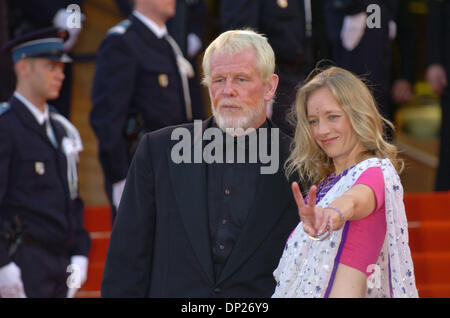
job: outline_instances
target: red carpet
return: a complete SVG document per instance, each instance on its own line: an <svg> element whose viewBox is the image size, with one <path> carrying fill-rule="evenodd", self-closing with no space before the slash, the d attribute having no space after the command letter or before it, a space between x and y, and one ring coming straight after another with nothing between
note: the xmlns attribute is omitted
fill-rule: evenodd
<svg viewBox="0 0 450 318"><path fill-rule="evenodd" d="M410 224L409 232L410 236L410 245L415 266L416 281L419 291L419 297L450 297L450 192L442 192L443 193L407 194L405 197L405 204L408 220Z"/></svg>
<svg viewBox="0 0 450 318"><path fill-rule="evenodd" d="M420 297L450 297L450 192L441 193L405 194L405 200L406 212L409 223L410 245L415 266L416 280ZM76 297L99 297L101 282L111 227L110 207L87 207L85 211L85 226L91 234L92 240L92 248L89 256L90 262L87 281Z"/></svg>

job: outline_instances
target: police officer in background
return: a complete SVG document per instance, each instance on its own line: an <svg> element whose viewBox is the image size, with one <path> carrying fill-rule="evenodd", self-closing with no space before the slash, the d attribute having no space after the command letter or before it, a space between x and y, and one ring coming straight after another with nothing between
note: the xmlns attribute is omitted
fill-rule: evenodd
<svg viewBox="0 0 450 318"><path fill-rule="evenodd" d="M393 122L394 110L390 105L391 69L391 42L395 39L397 31L396 20L399 0L325 0L325 11L327 34L332 45L333 59L336 64L367 80L378 105L381 115ZM387 137L391 139L392 131L387 131Z"/></svg>
<svg viewBox="0 0 450 318"><path fill-rule="evenodd" d="M12 98L0 106L0 297L73 297L76 291L87 278L88 254L90 247L89 233L83 227L83 203L78 196L77 179L77 168L78 152L83 149L77 129L61 115L54 112L46 101L58 97L64 77L64 64L71 61L62 48L67 37L67 31L51 27L21 36L7 43L3 48L12 53L17 82L16 89ZM67 284L69 264L71 265L75 275L73 284Z"/></svg>
<svg viewBox="0 0 450 318"><path fill-rule="evenodd" d="M72 16L71 5L81 7L85 0L5 0L5 4L8 8L7 26L9 38L15 38L34 31L49 27L67 28L67 20L73 21ZM59 112L67 118L70 118L72 83L72 62L64 68L65 79L58 98L52 101L52 106L56 108ZM76 43L81 29L81 23L85 16L80 11L80 27L67 29L69 33L69 37L64 43L64 49L67 54L71 54ZM0 99L1 100L8 100L14 90L14 85L10 91L6 91L6 99ZM6 60L1 60L0 64L6 63ZM10 74L2 74L3 77ZM0 90L5 89L1 86Z"/></svg>
<svg viewBox="0 0 450 318"><path fill-rule="evenodd" d="M165 22L176 13L176 0L136 0L133 13L128 18L111 29L103 41L98 52L92 94L93 109L90 115L90 121L99 141L99 158L104 172L106 192L112 204L113 219L121 197L129 165L140 137L146 132L153 131L166 126L183 123L204 117L202 105L191 101L190 82L194 75L193 67L183 56L179 47L167 31Z"/></svg>
<svg viewBox="0 0 450 318"><path fill-rule="evenodd" d="M283 132L293 136L295 126L290 119L291 107L294 101L298 86L302 84L307 75L313 68L315 63L322 59L327 59L330 55L330 48L326 40L323 17L323 0L221 0L220 15L222 25L225 30L240 28L250 28L266 35L276 55L276 72L280 78L276 97L273 105L268 108L268 115Z"/></svg>

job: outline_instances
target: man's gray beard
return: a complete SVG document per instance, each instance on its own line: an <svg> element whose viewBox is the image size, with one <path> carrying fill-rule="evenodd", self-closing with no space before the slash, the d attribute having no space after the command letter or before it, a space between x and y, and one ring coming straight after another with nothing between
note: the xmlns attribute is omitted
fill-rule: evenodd
<svg viewBox="0 0 450 318"><path fill-rule="evenodd" d="M244 117L240 117L236 119L229 117L222 116L219 111L217 111L213 104L212 106L212 112L218 126L218 127L224 131L228 128L229 129L241 129L246 130L249 128L259 128L253 125L260 119L262 115L266 110L266 106L263 101L261 105L256 111L250 111L244 107L242 108L244 112Z"/></svg>

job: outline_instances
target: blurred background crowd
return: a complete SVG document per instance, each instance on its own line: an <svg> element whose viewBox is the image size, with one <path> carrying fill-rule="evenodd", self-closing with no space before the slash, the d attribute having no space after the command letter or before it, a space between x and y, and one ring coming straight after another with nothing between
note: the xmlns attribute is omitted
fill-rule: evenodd
<svg viewBox="0 0 450 318"><path fill-rule="evenodd" d="M231 29L248 27L266 35L275 51L280 82L275 102L268 114L279 127L291 134L293 129L286 120L298 86L302 84L315 66L332 64L345 68L366 79L374 94L382 114L394 123L397 132L387 131L387 137L397 144L406 160L406 168L401 177L406 192L449 191L449 155L450 143L448 139L449 87L447 83L450 64L450 2L445 0L189 0L178 0L175 15L166 22L169 33L186 60L192 65L195 76L189 79L189 96L184 95L184 101L190 105L191 115L187 120L203 119L211 114L207 93L200 83L202 77L201 60L205 48L219 33ZM65 67L66 78L59 98L50 102L79 129L84 145L79 166L80 194L87 206L109 205L104 189L104 175L108 176L107 162L98 157L99 142L102 143L101 120L109 115L95 109L102 98L101 94L108 94L106 103L127 103L125 96L141 94L138 88L129 88L124 84L118 84L120 88L107 92L101 76L121 78L128 84L127 76L133 71L130 67L119 68L111 73L100 71L115 59L107 53L108 43L105 39L113 33L124 34L129 26L122 21L133 16L134 4L132 0L38 0L0 0L0 45L22 34L48 26L64 27L72 11L66 10L70 4L77 4L81 9L82 28L69 29L70 36L64 47L75 62ZM0 101L7 101L14 91L15 83L11 57L3 51L0 56ZM158 84L143 90L164 90L171 82L170 77L163 76L165 67L148 55L149 69L159 71ZM111 171L110 186L123 178L120 173L115 177ZM161 121L148 130L160 128L172 122ZM142 102L147 103L152 97L143 97ZM135 85L146 83L144 79L139 79ZM158 115L168 118L172 113ZM138 62L136 67L147 67ZM120 133L123 127L116 127Z"/></svg>

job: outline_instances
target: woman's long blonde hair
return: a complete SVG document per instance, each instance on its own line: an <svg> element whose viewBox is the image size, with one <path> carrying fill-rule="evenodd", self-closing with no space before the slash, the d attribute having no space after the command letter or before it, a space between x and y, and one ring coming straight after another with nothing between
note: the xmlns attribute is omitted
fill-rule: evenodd
<svg viewBox="0 0 450 318"><path fill-rule="evenodd" d="M323 180L335 170L333 162L317 144L312 136L307 116L307 105L308 99L312 93L321 88L328 88L336 100L348 116L353 129L358 137L364 149L359 158L359 162L369 157L388 158L399 173L403 168L403 161L397 158L398 152L397 147L385 141L383 137L384 129L383 123L394 129L393 124L381 116L378 110L373 96L363 81L350 72L338 67L331 67L324 70L315 70L310 75L316 74L303 86L298 90L295 103L296 131L291 153L285 164L287 177L297 172L301 178L315 184Z"/></svg>

